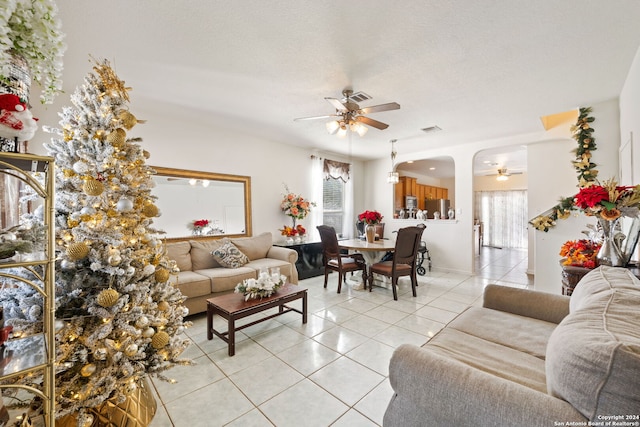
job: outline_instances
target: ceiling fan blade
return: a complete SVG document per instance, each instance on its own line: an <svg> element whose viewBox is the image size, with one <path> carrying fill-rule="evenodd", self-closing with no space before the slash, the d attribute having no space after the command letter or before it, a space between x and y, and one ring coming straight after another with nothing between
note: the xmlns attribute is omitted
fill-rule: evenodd
<svg viewBox="0 0 640 427"><path fill-rule="evenodd" d="M359 117L355 117L355 121L360 122L375 128L382 130L387 129L389 125L373 119L367 117L361 116L357 116Z"/></svg>
<svg viewBox="0 0 640 427"><path fill-rule="evenodd" d="M325 97L325 101L326 100L332 104L336 109L336 110L344 112L348 111L348 110L343 103L339 100L335 98Z"/></svg>
<svg viewBox="0 0 640 427"><path fill-rule="evenodd" d="M395 102L390 103L383 104L367 107L362 108L359 110L363 113L361 114L366 114L384 111L401 109L399 104Z"/></svg>
<svg viewBox="0 0 640 427"><path fill-rule="evenodd" d="M324 119L337 117L341 117L342 116L335 114L331 114L333 115L328 115L316 116L306 117L294 118L294 121L315 120L316 119Z"/></svg>

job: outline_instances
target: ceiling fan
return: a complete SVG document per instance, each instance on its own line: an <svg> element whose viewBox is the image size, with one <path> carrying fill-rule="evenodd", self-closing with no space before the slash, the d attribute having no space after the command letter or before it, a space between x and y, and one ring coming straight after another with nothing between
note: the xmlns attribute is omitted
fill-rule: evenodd
<svg viewBox="0 0 640 427"><path fill-rule="evenodd" d="M361 108L356 102L371 99L368 95L360 92L354 94L353 90L345 89L342 93L344 98L341 100L329 97L324 97L328 102L334 106L336 110L335 114L307 117L295 118L294 121L335 118L335 120L327 123L327 129L331 134L343 132L346 133L347 127L354 131L357 131L361 136L365 134L367 128L361 125L367 125L375 128L381 130L388 128L388 124L375 120L365 116L367 114L385 111L400 109L400 105L395 102L388 103Z"/></svg>
<svg viewBox="0 0 640 427"><path fill-rule="evenodd" d="M498 168L497 170L497 174L489 174L486 176L497 176L497 180L501 181L503 180L507 180L509 176L522 174L524 172L515 171L517 172L509 172L508 173L507 168Z"/></svg>

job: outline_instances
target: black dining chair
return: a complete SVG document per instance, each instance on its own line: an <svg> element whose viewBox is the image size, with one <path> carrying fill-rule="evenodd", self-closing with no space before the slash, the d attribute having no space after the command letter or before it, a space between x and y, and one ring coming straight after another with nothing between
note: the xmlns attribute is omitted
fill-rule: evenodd
<svg viewBox="0 0 640 427"><path fill-rule="evenodd" d="M320 234L323 254L324 274L324 287L327 287L328 277L329 271L334 271L338 272L338 284L337 293L341 293L341 288L343 281L346 283L346 273L361 270L365 289L367 282L367 270L366 263L362 254L349 254L341 253L338 242L335 230L332 226L321 225L316 227Z"/></svg>
<svg viewBox="0 0 640 427"><path fill-rule="evenodd" d="M413 296L417 297L417 276L416 274L418 249L425 226L416 226L399 228L392 260L388 261L381 261L370 266L370 273L372 278L374 273L391 278L394 300L398 300L397 293L397 282L399 277L406 276L410 276L412 288ZM372 290L372 280L370 280L369 289Z"/></svg>

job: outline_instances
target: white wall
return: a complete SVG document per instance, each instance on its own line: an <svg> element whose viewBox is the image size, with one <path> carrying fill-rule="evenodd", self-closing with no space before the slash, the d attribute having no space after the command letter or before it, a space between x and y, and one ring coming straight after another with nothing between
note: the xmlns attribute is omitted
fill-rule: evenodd
<svg viewBox="0 0 640 427"><path fill-rule="evenodd" d="M640 179L640 47L637 52L620 95L620 125L621 143L625 144L632 138L632 165L631 178L633 184L637 184Z"/></svg>
<svg viewBox="0 0 640 427"><path fill-rule="evenodd" d="M577 143L571 136L567 128L565 137L528 145L529 201L529 217L533 218L556 205L560 198L572 196L578 192L577 183L577 175L571 161L575 159L574 153ZM564 242L585 237L581 232L587 229L585 225L596 221L577 212L569 218L557 221L557 225L547 232L533 231L533 253L535 277L535 289L551 293L561 293L561 268L559 264L559 250ZM618 152L619 132L617 128L619 116L617 99L592 105L592 116L596 119L592 124L594 130L593 134L597 147L592 153L592 161L597 164L598 178L602 180L616 178L618 167ZM554 134L561 136L558 131Z"/></svg>

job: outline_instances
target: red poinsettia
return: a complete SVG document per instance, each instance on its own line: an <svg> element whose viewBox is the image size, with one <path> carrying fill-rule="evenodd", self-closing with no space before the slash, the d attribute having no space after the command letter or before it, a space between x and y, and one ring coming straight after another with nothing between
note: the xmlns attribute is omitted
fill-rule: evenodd
<svg viewBox="0 0 640 427"><path fill-rule="evenodd" d="M379 212L375 211L368 211L368 210L358 215L358 217L359 221L363 221L367 224L376 224L380 223L383 217Z"/></svg>
<svg viewBox="0 0 640 427"><path fill-rule="evenodd" d="M210 221L206 219L202 219L200 220L196 220L193 222L193 226L197 228L200 228L208 226Z"/></svg>
<svg viewBox="0 0 640 427"><path fill-rule="evenodd" d="M640 214L640 186L618 186L614 180L607 180L601 185L593 185L581 188L579 192L574 198L574 205L588 216L596 216L606 220L615 220L621 216L636 217Z"/></svg>

